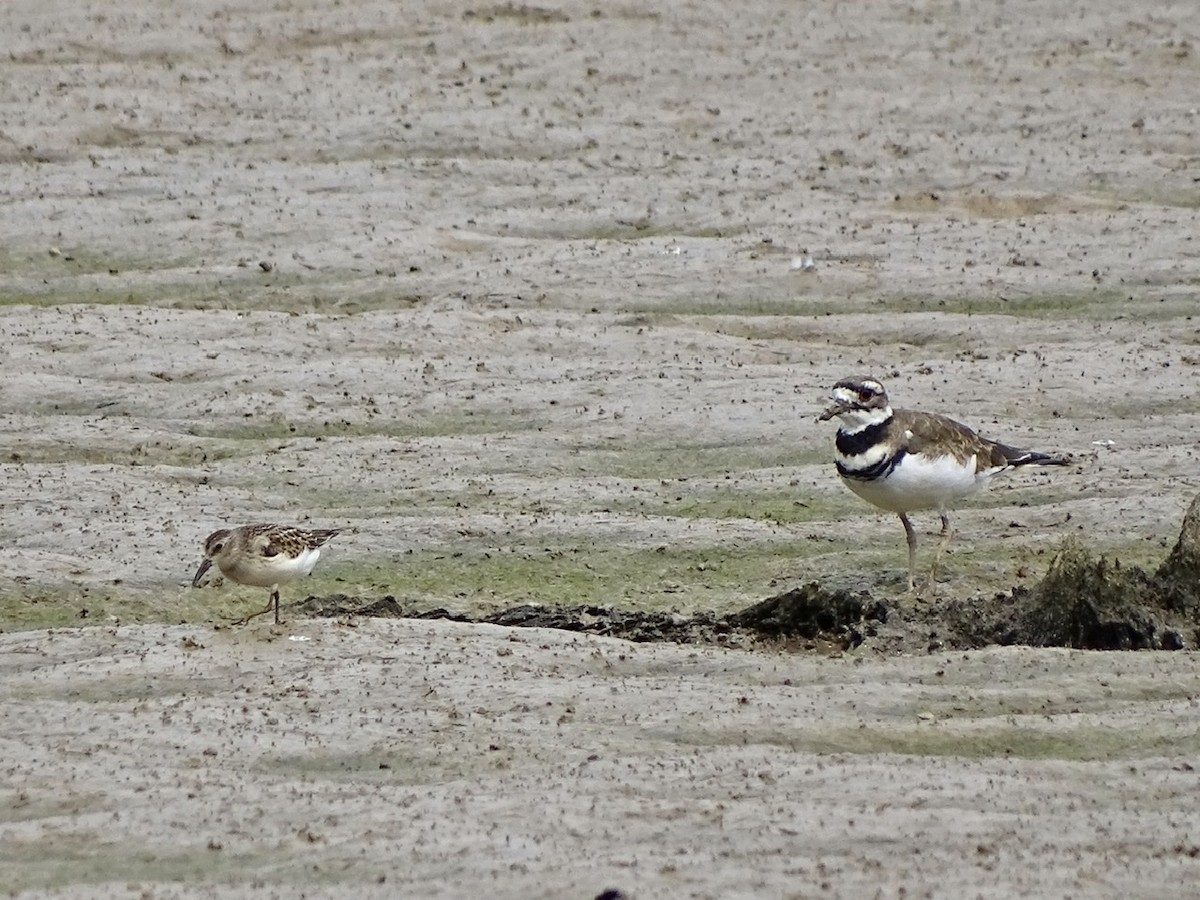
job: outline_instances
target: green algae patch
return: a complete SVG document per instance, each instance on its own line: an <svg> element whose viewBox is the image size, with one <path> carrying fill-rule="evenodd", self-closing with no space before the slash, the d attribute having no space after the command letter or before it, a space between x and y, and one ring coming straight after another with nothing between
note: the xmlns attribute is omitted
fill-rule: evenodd
<svg viewBox="0 0 1200 900"><path fill-rule="evenodd" d="M915 757L1004 758L1093 762L1182 755L1195 751L1198 729L1182 729L1154 734L1133 733L1121 728L1096 725L1044 729L1021 725L989 725L958 728L952 720L901 726L864 724L860 727L803 730L786 728L720 730L689 728L658 736L686 746L734 746L762 744L784 747L790 751L823 755L894 755Z"/></svg>

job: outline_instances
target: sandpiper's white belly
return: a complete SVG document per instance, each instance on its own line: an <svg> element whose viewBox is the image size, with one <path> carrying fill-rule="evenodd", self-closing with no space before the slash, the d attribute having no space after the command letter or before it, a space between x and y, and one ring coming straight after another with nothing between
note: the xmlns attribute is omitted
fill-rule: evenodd
<svg viewBox="0 0 1200 900"><path fill-rule="evenodd" d="M883 509L898 513L914 510L935 508L942 510L953 500L970 495L984 487L993 472L989 470L977 473L975 455L963 463L948 455L932 459L918 454L908 454L902 458L896 467L885 477L867 481L843 477L846 486L863 499Z"/></svg>
<svg viewBox="0 0 1200 900"><path fill-rule="evenodd" d="M282 552L272 557L267 557L256 555L238 556L228 561L219 561L218 564L226 576L242 585L270 587L310 574L320 555L320 548L305 548L295 557Z"/></svg>

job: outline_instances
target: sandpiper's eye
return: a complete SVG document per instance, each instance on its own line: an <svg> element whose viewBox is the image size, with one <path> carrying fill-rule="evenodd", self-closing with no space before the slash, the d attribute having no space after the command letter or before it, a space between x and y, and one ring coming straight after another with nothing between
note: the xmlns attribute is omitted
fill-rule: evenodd
<svg viewBox="0 0 1200 900"><path fill-rule="evenodd" d="M223 544L218 542L213 548L213 553L219 553L223 548Z"/></svg>

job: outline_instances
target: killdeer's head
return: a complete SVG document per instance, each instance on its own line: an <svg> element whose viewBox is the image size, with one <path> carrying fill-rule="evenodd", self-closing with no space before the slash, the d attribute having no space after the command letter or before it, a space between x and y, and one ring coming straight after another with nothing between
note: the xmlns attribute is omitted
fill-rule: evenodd
<svg viewBox="0 0 1200 900"><path fill-rule="evenodd" d="M853 431L885 421L891 416L892 412L886 391L880 381L872 377L852 377L840 380L835 385L831 395L832 405L819 417L820 421L826 421L836 416L840 417L848 430Z"/></svg>

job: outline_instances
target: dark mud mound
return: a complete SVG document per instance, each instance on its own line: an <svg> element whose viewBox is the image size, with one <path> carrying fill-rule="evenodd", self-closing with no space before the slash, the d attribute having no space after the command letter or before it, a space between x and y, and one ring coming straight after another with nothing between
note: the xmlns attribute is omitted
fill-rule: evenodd
<svg viewBox="0 0 1200 900"><path fill-rule="evenodd" d="M1175 547L1156 571L1150 574L1137 567L1121 567L1118 562L1095 557L1079 545L1068 545L1053 563L1045 579L1020 603L1016 641L1037 646L1066 646L1088 649L1178 649L1200 646L1200 494L1189 506Z"/></svg>
<svg viewBox="0 0 1200 900"><path fill-rule="evenodd" d="M941 629L952 646L984 646L988 644L1046 646L1104 650L1163 649L1172 650L1200 647L1200 496L1196 496L1186 513L1176 546L1154 573L1096 556L1078 543L1068 543L1058 554L1044 580L1032 589L1017 589L989 600L949 601L938 610L939 620L926 619L932 630Z"/></svg>
<svg viewBox="0 0 1200 900"><path fill-rule="evenodd" d="M1189 617L1192 623L1200 627L1200 494L1190 504L1184 518L1179 538L1168 557L1155 573L1154 580L1162 602L1170 609Z"/></svg>
<svg viewBox="0 0 1200 900"><path fill-rule="evenodd" d="M317 617L356 616L447 620L514 627L545 628L616 637L634 641L670 641L678 643L728 643L734 629L724 618L705 614L686 616L670 613L636 611L590 605L555 607L532 604L517 605L483 617L472 617L439 608L420 610L404 607L391 595L368 601L342 594L322 598L309 597L297 607L301 614Z"/></svg>
<svg viewBox="0 0 1200 900"><path fill-rule="evenodd" d="M1171 617L1153 578L1139 568L1121 567L1119 562L1096 558L1078 545L1070 545L1058 555L1046 577L1021 603L1014 625L1014 642L1038 646L1065 646L1083 649L1177 649L1185 644L1182 634L1170 624Z"/></svg>
<svg viewBox="0 0 1200 900"><path fill-rule="evenodd" d="M1177 545L1154 573L1095 556L1077 543L1062 548L1041 584L986 598L924 600L907 597L885 603L865 593L827 589L813 582L725 615L648 612L593 605L554 606L523 604L475 619L440 608L422 611L406 607L390 596L366 601L344 595L306 599L298 611L315 617L370 616L445 619L518 627L551 628L643 642L712 643L738 647L762 643L791 648L834 651L863 646L885 653L965 649L996 645L1058 646L1085 649L1179 649L1200 647L1200 495L1187 511Z"/></svg>
<svg viewBox="0 0 1200 900"><path fill-rule="evenodd" d="M1101 650L1181 649L1190 644L1185 636L1190 630L1184 618L1165 610L1152 578L1136 567L1122 567L1119 562L1095 557L1077 545L1069 545L1059 553L1045 579L1032 589L1020 588L993 597L946 601L926 617L932 648L939 646L968 648L995 645L1019 645ZM1194 633L1190 645L1196 646Z"/></svg>
<svg viewBox="0 0 1200 900"><path fill-rule="evenodd" d="M534 605L521 605L481 618L481 622L503 626L549 628L615 637L641 642L664 641L679 643L728 643L734 631L725 618L704 614L690 616L659 612L645 612L593 605L557 608Z"/></svg>
<svg viewBox="0 0 1200 900"><path fill-rule="evenodd" d="M735 627L752 631L761 636L773 638L801 638L811 640L831 640L848 648L859 646L868 637L877 634L877 624L887 622L888 608L881 602L872 600L868 594L824 589L815 582L774 596L728 616L727 621Z"/></svg>
<svg viewBox="0 0 1200 900"><path fill-rule="evenodd" d="M405 609L393 596L367 601L342 594L322 598L310 597L297 607L300 614L316 617L368 616L451 620L514 627L548 628L620 638L637 642L712 643L738 647L763 639L801 639L810 647L847 648L860 645L866 636L874 634L874 623L886 620L886 607L866 596L826 590L813 583L762 601L742 611L726 615L647 612L595 605L556 607L531 604L518 605L477 619L440 608L428 610Z"/></svg>

